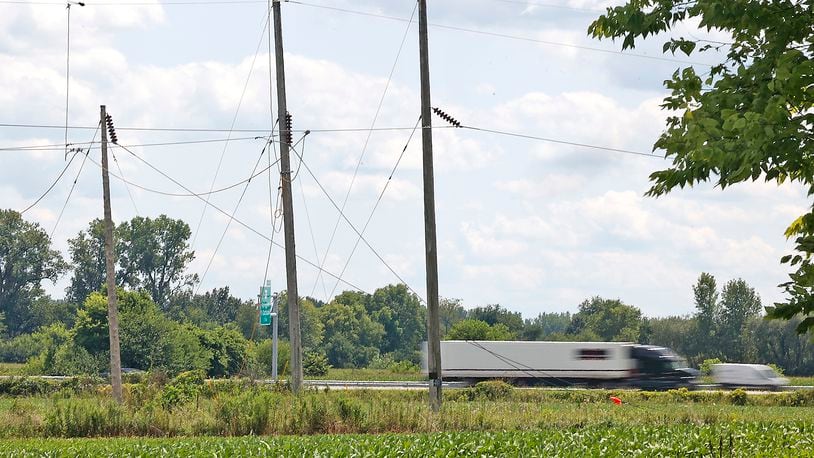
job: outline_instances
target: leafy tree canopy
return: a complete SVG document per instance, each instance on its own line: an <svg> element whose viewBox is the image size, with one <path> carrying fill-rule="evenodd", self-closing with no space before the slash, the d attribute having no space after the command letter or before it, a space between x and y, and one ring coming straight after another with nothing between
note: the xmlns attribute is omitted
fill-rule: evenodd
<svg viewBox="0 0 814 458"><path fill-rule="evenodd" d="M5 315L5 325L9 334L16 335L25 332L32 332L35 328L26 327L26 321L30 318L32 303L44 294L40 286L43 280L55 281L68 268L59 252L51 248L51 241L48 235L38 224L25 221L18 212L11 210L0 210L0 312Z"/></svg>
<svg viewBox="0 0 814 458"><path fill-rule="evenodd" d="M814 194L814 27L814 0L769 0L630 0L627 4L610 9L590 25L588 32L596 38L622 38L622 49L633 48L637 40L668 31L684 23L727 33L732 41L720 43L685 37L672 38L664 43L663 51L681 51L688 55L713 50L721 50L725 57L706 71L690 67L678 70L664 84L672 92L661 106L674 114L667 119L666 130L655 143L655 148L664 150L673 165L651 175L650 196L661 196L676 188L711 180L722 188L746 181L797 182L807 187L810 195ZM814 327L814 266L811 260L814 249L814 211L814 207L791 224L785 236L795 238L797 254L781 259L797 269L783 285L789 302L768 308L770 317L789 319L801 313L807 316L798 326L800 333Z"/></svg>
<svg viewBox="0 0 814 458"><path fill-rule="evenodd" d="M197 275L189 275L185 273L187 267L194 258L194 252L190 250L188 242L191 232L189 226L183 221L170 218L164 214L154 219L143 217L135 217L131 221L122 223L116 230L116 251L119 268L117 275L122 284L130 288L147 290L154 302L163 307L167 307L170 296L184 287L189 287L197 282Z"/></svg>

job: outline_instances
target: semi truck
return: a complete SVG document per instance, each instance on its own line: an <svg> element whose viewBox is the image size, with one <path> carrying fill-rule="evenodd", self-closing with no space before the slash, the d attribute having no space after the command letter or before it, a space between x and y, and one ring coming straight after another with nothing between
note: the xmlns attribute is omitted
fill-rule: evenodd
<svg viewBox="0 0 814 458"><path fill-rule="evenodd" d="M698 371L687 367L683 360L668 348L628 343L605 342L494 341L449 340L441 342L441 354L442 376L444 380L474 382L493 379L500 379L518 385L577 386L600 387L630 387L646 389L669 389L681 387L692 387L697 381ZM427 373L426 342L423 346L423 372Z"/></svg>

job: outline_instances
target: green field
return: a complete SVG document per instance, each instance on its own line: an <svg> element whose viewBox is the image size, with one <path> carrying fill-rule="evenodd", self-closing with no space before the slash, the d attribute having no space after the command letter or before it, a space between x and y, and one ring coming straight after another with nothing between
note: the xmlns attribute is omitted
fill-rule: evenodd
<svg viewBox="0 0 814 458"><path fill-rule="evenodd" d="M211 381L188 374L176 379L125 385L125 404L119 405L110 400L110 387L89 382L18 379L0 381L0 456L88 457L93 456L448 456L657 456L814 456L814 391L749 394L741 390L701 392L686 391L648 392L629 390L563 390L517 389L497 381L469 388L445 390L445 402L440 414L430 411L425 391L312 389L295 396L283 386L256 385L247 380ZM609 397L621 397L622 405L615 405Z"/></svg>
<svg viewBox="0 0 814 458"><path fill-rule="evenodd" d="M12 440L0 442L0 454L9 457L70 457L107 456L111 457L186 456L202 457L253 456L400 456L411 457L434 456L452 457L475 456L526 457L539 456L708 456L795 457L814 456L814 437L810 432L812 423L763 424L750 422L725 425L619 426L606 426L514 432L460 432L427 434L341 435L222 438L138 439L34 440Z"/></svg>

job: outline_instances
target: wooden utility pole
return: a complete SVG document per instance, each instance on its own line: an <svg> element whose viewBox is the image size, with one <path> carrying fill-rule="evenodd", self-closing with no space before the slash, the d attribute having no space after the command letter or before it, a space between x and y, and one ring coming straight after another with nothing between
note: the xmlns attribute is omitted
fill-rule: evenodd
<svg viewBox="0 0 814 458"><path fill-rule="evenodd" d="M293 207L291 188L291 173L289 152L291 139L291 127L288 118L286 96L281 11L280 0L273 0L273 6L277 89L279 134L281 155L280 159L282 190L287 287L287 294L289 321L289 331L291 350L291 383L292 389L296 394L301 390L303 377L302 368L302 356L299 303L298 298L295 241Z"/></svg>
<svg viewBox="0 0 814 458"><path fill-rule="evenodd" d="M430 404L433 411L440 410L442 398L442 387L438 277L433 163L431 98L429 69L427 9L426 0L419 0L419 36L421 95L422 141L423 153L424 214L425 218L425 248L428 318L428 365Z"/></svg>
<svg viewBox="0 0 814 458"><path fill-rule="evenodd" d="M108 170L107 133L106 127L107 117L105 104L100 106L101 152L104 210L105 262L108 305L110 360L110 374L113 397L117 402L122 403L122 391L120 345L118 321L117 298L115 275L113 228Z"/></svg>

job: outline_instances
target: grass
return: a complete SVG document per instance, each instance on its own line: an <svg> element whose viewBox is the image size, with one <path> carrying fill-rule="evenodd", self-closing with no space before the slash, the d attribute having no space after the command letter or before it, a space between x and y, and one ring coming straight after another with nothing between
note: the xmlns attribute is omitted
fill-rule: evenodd
<svg viewBox="0 0 814 458"><path fill-rule="evenodd" d="M748 422L725 425L613 426L579 427L564 429L547 428L531 431L473 432L450 432L427 434L343 435L220 438L207 437L175 439L10 440L0 443L0 454L9 457L29 457L42 456L72 458L92 456L163 456L167 457L276 456L443 456L448 457L471 456L499 456L506 457L551 456L575 457L590 456L750 456L757 457L814 456L814 439L808 432L813 424L799 422L775 425Z"/></svg>
<svg viewBox="0 0 814 458"><path fill-rule="evenodd" d="M18 376L23 374L23 370L24 364L20 363L10 363L0 362L0 376Z"/></svg>
<svg viewBox="0 0 814 458"><path fill-rule="evenodd" d="M127 385L125 406L115 405L109 398L109 386L98 393L73 394L64 390L48 396L0 397L0 438L47 437L152 436L214 436L381 433L429 433L447 431L533 431L546 428L631 427L690 425L727 425L733 423L789 424L801 419L814 418L814 393L747 394L743 392L689 392L681 390L665 393L571 390L508 390L487 385L468 389L446 390L444 407L441 416L429 411L425 391L355 391L309 390L297 396L279 389L235 384L207 385L196 390L138 385ZM622 397L623 406L614 405L609 399L610 394Z"/></svg>

